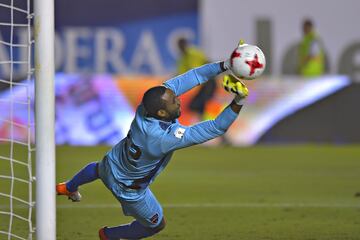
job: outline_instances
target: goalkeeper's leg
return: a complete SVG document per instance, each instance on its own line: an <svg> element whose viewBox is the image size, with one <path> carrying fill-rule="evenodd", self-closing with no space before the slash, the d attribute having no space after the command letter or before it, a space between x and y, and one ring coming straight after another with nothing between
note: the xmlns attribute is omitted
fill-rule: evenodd
<svg viewBox="0 0 360 240"><path fill-rule="evenodd" d="M66 195L73 201L79 201L81 200L81 196L79 192L78 191L78 187L82 185L93 181L99 178L98 171L98 162L94 162L89 164L82 169L69 181L65 183L61 183L57 184L56 189L56 190L59 195Z"/></svg>
<svg viewBox="0 0 360 240"><path fill-rule="evenodd" d="M140 239L152 236L159 232L165 228L165 221L162 208L160 204L152 193L150 189L146 189L145 195L140 199L136 201L127 201L120 199L122 198L117 197L121 203L124 214L128 216L133 216L136 220L128 224L112 227L104 227L99 230L99 236L101 240L116 239ZM114 196L117 194L113 192Z"/></svg>

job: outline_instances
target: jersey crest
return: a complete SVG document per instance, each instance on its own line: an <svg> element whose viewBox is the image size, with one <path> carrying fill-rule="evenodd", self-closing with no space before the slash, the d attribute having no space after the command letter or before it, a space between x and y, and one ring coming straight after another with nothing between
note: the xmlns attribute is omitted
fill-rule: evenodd
<svg viewBox="0 0 360 240"><path fill-rule="evenodd" d="M180 127L178 127L175 131L174 133L175 137L181 139L183 136L185 132L185 129Z"/></svg>

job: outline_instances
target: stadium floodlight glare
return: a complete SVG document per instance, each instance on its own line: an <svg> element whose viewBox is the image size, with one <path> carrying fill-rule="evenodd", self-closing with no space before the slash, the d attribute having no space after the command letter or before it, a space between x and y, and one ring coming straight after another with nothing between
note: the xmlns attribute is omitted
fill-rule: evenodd
<svg viewBox="0 0 360 240"><path fill-rule="evenodd" d="M35 54L35 120L36 126L35 130L36 146L36 176L37 180L36 195L36 235L38 240L56 240L56 211L55 188L55 136L54 132L55 126L55 111L54 106L55 102L54 93L54 7L54 1L42 0L35 0L34 5L34 10Z"/></svg>

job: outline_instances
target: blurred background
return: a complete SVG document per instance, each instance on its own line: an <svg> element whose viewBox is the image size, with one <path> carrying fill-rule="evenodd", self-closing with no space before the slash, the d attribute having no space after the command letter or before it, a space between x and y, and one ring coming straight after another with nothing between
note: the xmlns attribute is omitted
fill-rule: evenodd
<svg viewBox="0 0 360 240"><path fill-rule="evenodd" d="M265 53L267 61L266 71L261 78L246 82L250 91L247 103L225 136L200 146L179 151L167 168L151 188L164 208L169 227L154 239L332 239L360 239L359 197L360 191L360 48L359 14L360 0L335 1L307 0L208 1L204 0L102 0L55 1L56 37L56 73L55 86L56 106L57 182L68 179L87 163L100 160L110 147L126 136L136 109L147 89L187 70L205 63L227 59L242 38L249 44L258 45ZM1 239L21 239L8 237L8 231L27 237L35 221L31 211L33 178L31 172L33 160L34 126L34 90L28 64L29 53L23 45L28 43L31 29L25 27L27 19L23 12L9 8L6 4L25 9L27 1L13 0L0 0L0 211L0 227ZM97 239L97 229L105 225L111 226L131 221L122 215L117 202L99 181L80 188L84 198L80 204L72 204L62 198L57 199L58 239ZM188 125L217 116L233 97L222 89L222 76L181 96L182 108L181 123ZM27 217L19 218L8 213L14 213Z"/></svg>
<svg viewBox="0 0 360 240"><path fill-rule="evenodd" d="M56 140L58 144L82 145L113 144L126 135L135 110L145 90L202 63L227 59L240 39L258 46L264 51L267 59L266 74L260 79L246 82L251 90L249 101L240 117L227 134L226 143L234 145L251 145L257 143L287 143L291 142L352 143L360 141L360 111L358 111L360 71L360 33L355 26L359 19L357 10L360 6L358 1L347 0L343 4L332 0L325 5L321 0L292 1L278 0L270 1L258 0L255 7L253 2L232 0L218 1L150 1L142 0L127 2L113 0L101 1L73 1L56 1L56 120ZM230 96L221 89L221 79L215 79L215 83L201 90L196 89L182 97L183 115L180 120L184 124L191 124L197 121L215 117L230 100ZM26 76L26 65L16 64L12 66L8 64L0 64L0 77L6 80L12 71L12 78L20 80ZM25 28L16 28L11 35L10 28L2 27L0 38L4 41L12 37L16 44L26 41L27 33ZM11 54L14 60L20 60L27 54L25 48L14 48ZM10 59L10 51L6 44L0 44L0 59ZM17 107L15 111L16 121L25 122L25 108ZM179 47L179 39L185 39L190 50L186 57ZM4 137L8 134L9 123L0 122L0 136ZM1 83L1 96L8 94L8 84ZM20 98L24 91L20 88L14 88L14 94ZM18 138L27 138L18 128L15 134ZM1 104L0 111L6 113L9 105ZM10 12L4 12L1 17L7 19ZM222 141L214 141L210 144L218 144Z"/></svg>

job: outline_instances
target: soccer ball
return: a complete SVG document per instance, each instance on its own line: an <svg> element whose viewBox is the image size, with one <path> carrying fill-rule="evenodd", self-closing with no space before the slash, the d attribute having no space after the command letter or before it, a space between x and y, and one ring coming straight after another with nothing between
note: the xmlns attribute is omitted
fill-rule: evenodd
<svg viewBox="0 0 360 240"><path fill-rule="evenodd" d="M262 74L265 69L266 63L265 56L259 47L252 45L246 44L242 44L237 47L232 53L230 57L230 63L231 69L235 76L241 79L250 80L254 79L258 77Z"/></svg>

